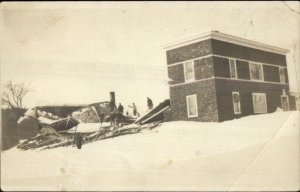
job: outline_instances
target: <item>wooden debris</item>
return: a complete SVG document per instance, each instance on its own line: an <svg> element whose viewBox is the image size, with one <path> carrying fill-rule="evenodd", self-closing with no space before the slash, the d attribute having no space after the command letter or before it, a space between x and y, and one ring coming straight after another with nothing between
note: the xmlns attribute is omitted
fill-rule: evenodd
<svg viewBox="0 0 300 192"><path fill-rule="evenodd" d="M38 148L42 150L51 149L59 147L64 147L69 146L73 144L73 138L74 134L66 133L59 133L54 129L50 127L46 127L41 129L40 133L35 137L31 138L24 142L18 145L18 148L23 150L34 149ZM94 142L94 141L107 139L128 134L134 134L139 132L144 129L152 129L158 126L162 122L156 122L137 126L136 124L129 125L125 127L120 127L116 129L112 130L108 129L100 129L99 131L91 133L82 134L85 142L86 143Z"/></svg>
<svg viewBox="0 0 300 192"><path fill-rule="evenodd" d="M164 117L163 116L163 112L169 108L170 106L170 101L171 100L167 99L151 110L149 111L145 114L139 118L133 123L138 124L144 124L153 122L158 121L162 121Z"/></svg>

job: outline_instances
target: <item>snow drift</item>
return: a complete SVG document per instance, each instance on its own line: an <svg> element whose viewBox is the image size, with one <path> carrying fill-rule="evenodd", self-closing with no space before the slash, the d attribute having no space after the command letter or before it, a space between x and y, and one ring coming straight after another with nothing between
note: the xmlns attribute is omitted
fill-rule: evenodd
<svg viewBox="0 0 300 192"><path fill-rule="evenodd" d="M51 150L39 151L20 151L15 148L1 153L1 189L6 190L135 190L247 190L299 190L299 112L277 112L272 114L256 115L221 123L209 123L177 121L164 123L160 126L151 130L144 130L138 134L128 135L86 144L80 151L74 147L64 147Z"/></svg>

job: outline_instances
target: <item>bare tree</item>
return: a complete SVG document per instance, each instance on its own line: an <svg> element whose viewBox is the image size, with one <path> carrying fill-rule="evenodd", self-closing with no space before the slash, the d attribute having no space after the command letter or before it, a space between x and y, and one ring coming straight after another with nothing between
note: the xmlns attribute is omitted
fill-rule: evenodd
<svg viewBox="0 0 300 192"><path fill-rule="evenodd" d="M5 105L10 108L15 109L19 108L23 108L23 99L32 89L30 86L30 84L26 85L22 83L20 84L12 82L14 81L10 81L5 85L4 89L1 100L2 100L2 104Z"/></svg>

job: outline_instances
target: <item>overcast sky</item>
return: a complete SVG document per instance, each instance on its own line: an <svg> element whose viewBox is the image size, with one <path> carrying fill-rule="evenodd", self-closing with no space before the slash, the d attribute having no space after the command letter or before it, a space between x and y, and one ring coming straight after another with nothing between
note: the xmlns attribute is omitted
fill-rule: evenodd
<svg viewBox="0 0 300 192"><path fill-rule="evenodd" d="M31 83L34 90L24 98L26 107L49 104L85 104L107 100L109 100L109 91L115 91L117 102L122 102L126 106L134 101L142 112L146 106L146 96L152 97L155 105L170 96L167 81L166 55L163 46L168 43L207 31L213 30L289 49L288 60L289 73L292 90L300 90L300 82L296 80L296 69L299 76L299 12L299 2L293 2L231 2L85 2L75 2L45 3L35 2L27 3L18 2L14 3L1 3L1 87L9 80L19 82ZM296 53L296 65L291 57Z"/></svg>

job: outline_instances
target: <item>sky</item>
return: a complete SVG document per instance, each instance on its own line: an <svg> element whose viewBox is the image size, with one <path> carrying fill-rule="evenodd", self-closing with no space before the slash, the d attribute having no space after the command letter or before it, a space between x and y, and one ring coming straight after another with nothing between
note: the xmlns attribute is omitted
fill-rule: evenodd
<svg viewBox="0 0 300 192"><path fill-rule="evenodd" d="M13 82L30 84L33 89L24 99L24 106L29 107L44 105L85 104L109 100L109 91L115 91L117 103L122 102L126 109L134 101L140 111L144 111L146 107L146 96L151 97L155 105L169 97L166 57L164 45L188 37L212 30L288 49L291 51L287 55L291 91L300 91L299 70L299 2L154 2L13 2L1 3L1 92L7 80L13 80Z"/></svg>

